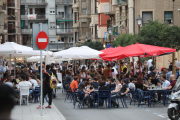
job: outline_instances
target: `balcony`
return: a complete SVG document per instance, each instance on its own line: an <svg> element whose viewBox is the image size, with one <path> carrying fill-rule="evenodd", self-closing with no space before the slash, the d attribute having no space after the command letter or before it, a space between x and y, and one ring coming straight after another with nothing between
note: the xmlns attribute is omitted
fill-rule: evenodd
<svg viewBox="0 0 180 120"><path fill-rule="evenodd" d="M21 29L21 34L32 34L32 29Z"/></svg>
<svg viewBox="0 0 180 120"><path fill-rule="evenodd" d="M8 29L8 33L16 33L16 29Z"/></svg>
<svg viewBox="0 0 180 120"><path fill-rule="evenodd" d="M73 14L69 14L61 15L63 14L59 15L56 15L56 19L71 20L73 20Z"/></svg>
<svg viewBox="0 0 180 120"><path fill-rule="evenodd" d="M124 6L128 5L128 0L117 0L117 4L121 6Z"/></svg>
<svg viewBox="0 0 180 120"><path fill-rule="evenodd" d="M58 51L66 49L65 48L66 45L68 48L73 47L73 43L65 43L67 44L63 43L49 43L49 45L48 46L50 51Z"/></svg>
<svg viewBox="0 0 180 120"><path fill-rule="evenodd" d="M62 28L57 28L56 32L58 33L56 34L73 34L73 29L66 28L64 29L65 28L60 29Z"/></svg>
<svg viewBox="0 0 180 120"><path fill-rule="evenodd" d="M73 5L73 0L56 0L56 4L69 5Z"/></svg>
<svg viewBox="0 0 180 120"><path fill-rule="evenodd" d="M15 7L15 3L7 3L7 7Z"/></svg>
<svg viewBox="0 0 180 120"><path fill-rule="evenodd" d="M19 4L24 5L47 5L47 2L44 0L21 0L21 3Z"/></svg>
<svg viewBox="0 0 180 120"><path fill-rule="evenodd" d="M115 10L113 6L111 5L113 4L106 4L108 5L104 5L104 14L109 15L113 15L114 14L115 16Z"/></svg>
<svg viewBox="0 0 180 120"><path fill-rule="evenodd" d="M47 15L38 15L34 14L31 14L27 15L21 15L21 19L24 20L47 20L47 18L48 20Z"/></svg>

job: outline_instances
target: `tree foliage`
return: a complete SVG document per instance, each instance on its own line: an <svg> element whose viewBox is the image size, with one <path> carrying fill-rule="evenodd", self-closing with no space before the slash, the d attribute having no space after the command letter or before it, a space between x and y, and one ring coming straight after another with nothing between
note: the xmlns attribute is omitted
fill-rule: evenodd
<svg viewBox="0 0 180 120"><path fill-rule="evenodd" d="M171 26L166 23L159 22L158 20L154 21L149 21L149 23L142 27L138 35L136 35L136 38L135 38L137 42L144 44L155 45L157 46L172 47L172 45L176 45L177 47L180 46L180 27L176 26Z"/></svg>
<svg viewBox="0 0 180 120"><path fill-rule="evenodd" d="M131 34L123 34L123 35L118 37L114 42L113 40L113 46L116 47L120 46L124 47L129 45L137 43L136 42L136 41L135 37Z"/></svg>
<svg viewBox="0 0 180 120"><path fill-rule="evenodd" d="M92 42L92 40L88 41L87 41L80 45L83 46L87 46L93 49L98 50L103 50L104 48L102 43L98 41Z"/></svg>

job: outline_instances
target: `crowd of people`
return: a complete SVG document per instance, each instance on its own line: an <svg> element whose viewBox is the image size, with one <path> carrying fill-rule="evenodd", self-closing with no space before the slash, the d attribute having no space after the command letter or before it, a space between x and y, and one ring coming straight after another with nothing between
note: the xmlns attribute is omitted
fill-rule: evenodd
<svg viewBox="0 0 180 120"><path fill-rule="evenodd" d="M45 108L51 108L52 98L56 97L54 90L49 87L52 72L56 77L58 82L62 82L64 88L67 86L71 88L72 92L75 90L81 91L89 94L98 89L101 90L109 90L111 93L111 101L114 106L119 107L115 100L115 97L123 97L132 89L137 90L135 89L140 89L146 91L149 86L153 85L158 86L165 89L172 89L174 86L179 75L179 70L180 68L176 67L177 69L177 75L172 74L172 64L170 63L168 68L161 68L161 71L154 67L153 66L153 61L151 58L143 63L138 61L133 63L128 64L125 60L120 63L121 69L122 70L118 70L118 63L114 62L102 61L97 61L90 63L77 63L76 66L70 62L69 63L65 62L60 64L56 64L46 65L46 67L44 62L43 65L43 98L48 94L49 100L49 105ZM34 99L33 92L37 86L41 86L40 75L40 67L38 63L17 63L18 67L15 67L16 71L14 71L10 74L8 63L3 63L0 70L1 79L1 83L5 84L9 86L14 89L17 100L19 100L20 86L29 86L31 96L30 101ZM158 98L157 102L161 102L161 98L162 92L158 92ZM58 80L57 73L62 74L62 81ZM103 103L101 103L101 107L103 107ZM90 97L86 94L85 97ZM42 107L39 105L38 109ZM12 73L17 72L14 74ZM133 71L134 68L134 73Z"/></svg>

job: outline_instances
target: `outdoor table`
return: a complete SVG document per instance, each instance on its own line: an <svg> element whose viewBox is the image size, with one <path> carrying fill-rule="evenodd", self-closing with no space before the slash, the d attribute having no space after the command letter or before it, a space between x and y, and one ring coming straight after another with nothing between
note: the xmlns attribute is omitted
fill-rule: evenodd
<svg viewBox="0 0 180 120"><path fill-rule="evenodd" d="M153 89L147 89L150 93L152 99L153 97L153 93L159 91L166 91L166 89L162 88L157 88ZM165 107L165 102L163 98L163 103ZM163 95L164 97L164 94Z"/></svg>

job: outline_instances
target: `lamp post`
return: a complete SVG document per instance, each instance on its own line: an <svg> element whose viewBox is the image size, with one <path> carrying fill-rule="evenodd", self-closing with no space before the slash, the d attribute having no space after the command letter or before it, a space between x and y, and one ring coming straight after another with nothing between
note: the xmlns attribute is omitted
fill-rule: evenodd
<svg viewBox="0 0 180 120"><path fill-rule="evenodd" d="M138 33L139 33L141 24L142 24L142 17L139 16L141 15L139 15L136 20L137 20L138 29Z"/></svg>
<svg viewBox="0 0 180 120"><path fill-rule="evenodd" d="M108 31L109 35L110 44L111 46L111 37L112 33L112 29L109 25Z"/></svg>

